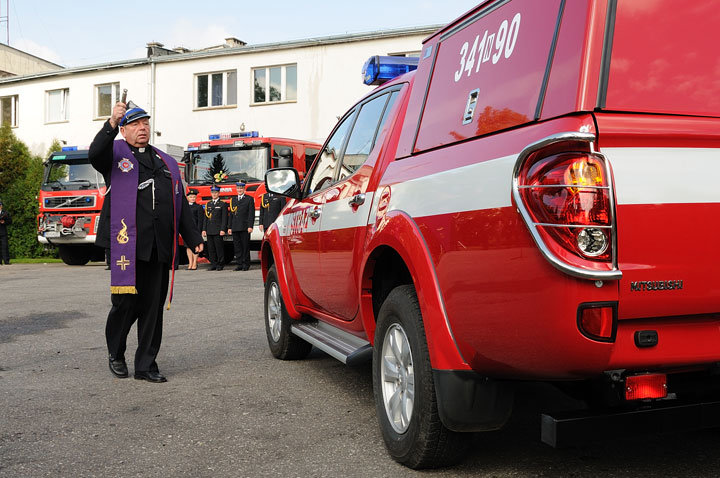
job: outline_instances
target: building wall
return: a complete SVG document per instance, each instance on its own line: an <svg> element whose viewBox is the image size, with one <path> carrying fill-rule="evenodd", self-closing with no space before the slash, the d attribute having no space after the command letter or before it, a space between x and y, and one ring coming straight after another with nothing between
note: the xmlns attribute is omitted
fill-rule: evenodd
<svg viewBox="0 0 720 478"><path fill-rule="evenodd" d="M428 35L424 32L400 37L352 41L295 48L275 48L264 51L253 51L201 58L193 57L168 62L166 57L155 63L155 105L151 105L153 66L148 63L118 67L99 65L97 69L19 81L0 82L0 97L19 95L18 125L13 132L37 154L44 155L53 139L63 140L68 145L88 146L106 118L93 118L96 84L120 82L120 89L128 88L128 98L153 114L151 127L157 133L151 142L185 146L190 142L206 139L210 133L238 132L242 123L246 131L255 130L266 136L280 136L323 142L341 115L361 97L373 89L361 82L361 67L371 55L421 50L421 40ZM297 63L297 102L252 106L252 68ZM237 70L237 107L195 110L195 74L230 70ZM68 122L45 124L46 90L69 88Z"/></svg>

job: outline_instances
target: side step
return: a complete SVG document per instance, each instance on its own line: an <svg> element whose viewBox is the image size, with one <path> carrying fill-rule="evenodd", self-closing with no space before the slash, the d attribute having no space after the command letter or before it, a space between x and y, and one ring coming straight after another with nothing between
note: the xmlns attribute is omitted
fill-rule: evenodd
<svg viewBox="0 0 720 478"><path fill-rule="evenodd" d="M351 366L368 361L372 358L372 347L369 342L323 322L302 322L291 325L291 332L340 361Z"/></svg>
<svg viewBox="0 0 720 478"><path fill-rule="evenodd" d="M645 433L673 433L710 428L720 427L720 402L704 402L660 407L654 408L595 415L581 413L541 414L541 440L552 447L561 448L599 439L635 435Z"/></svg>

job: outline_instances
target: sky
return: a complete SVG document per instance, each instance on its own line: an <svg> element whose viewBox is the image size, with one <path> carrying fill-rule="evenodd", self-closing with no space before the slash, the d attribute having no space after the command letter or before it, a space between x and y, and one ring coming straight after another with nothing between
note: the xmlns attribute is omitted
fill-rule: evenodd
<svg viewBox="0 0 720 478"><path fill-rule="evenodd" d="M90 0L0 0L0 17L9 16L9 45L65 67L75 67L145 57L147 42L160 42L167 48L183 47L195 49L222 44L226 37L235 37L251 45L406 27L446 24L478 4L480 0L393 0L335 1L295 0L246 1L220 0L128 0L124 1ZM7 25L4 21L0 26L0 42L7 43Z"/></svg>

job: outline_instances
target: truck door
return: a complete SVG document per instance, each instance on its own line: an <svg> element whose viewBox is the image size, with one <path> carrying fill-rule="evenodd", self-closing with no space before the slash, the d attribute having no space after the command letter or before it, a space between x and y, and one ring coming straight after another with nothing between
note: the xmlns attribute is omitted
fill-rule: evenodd
<svg viewBox="0 0 720 478"><path fill-rule="evenodd" d="M365 237L370 209L373 202L374 191L368 191L368 185L373 169L380 155L381 148L386 132L383 127L398 96L401 85L372 96L361 105L341 157L340 165L337 169L334 184L323 193L323 211L320 227L320 281L323 293L318 300L320 307L346 320L354 319L358 309L359 289L359 263L361 259L362 243Z"/></svg>
<svg viewBox="0 0 720 478"><path fill-rule="evenodd" d="M320 265L319 261L320 243L320 219L323 213L323 207L325 196L334 179L341 152L346 142L348 133L354 118L354 112L346 116L337 127L321 152L313 170L306 177L304 191L304 198L289 205L283 215L289 224L287 241L294 274L300 289L306 297L316 304L320 302L324 293L323 286L320 280Z"/></svg>

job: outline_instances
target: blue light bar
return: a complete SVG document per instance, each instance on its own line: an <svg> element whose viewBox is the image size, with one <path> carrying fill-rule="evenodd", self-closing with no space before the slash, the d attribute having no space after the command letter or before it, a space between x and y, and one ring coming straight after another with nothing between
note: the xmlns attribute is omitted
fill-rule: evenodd
<svg viewBox="0 0 720 478"><path fill-rule="evenodd" d="M398 76L417 69L419 58L415 57L387 56L373 56L368 59L363 67L362 73L364 85L380 85Z"/></svg>
<svg viewBox="0 0 720 478"><path fill-rule="evenodd" d="M209 136L209 140L219 140L221 139L221 135L219 134L212 134L210 135Z"/></svg>
<svg viewBox="0 0 720 478"><path fill-rule="evenodd" d="M78 149L78 147L76 146L65 146L61 148L61 151L77 151Z"/></svg>
<svg viewBox="0 0 720 478"><path fill-rule="evenodd" d="M188 146L187 151L196 151L200 148L196 147L189 147Z"/></svg>

